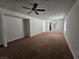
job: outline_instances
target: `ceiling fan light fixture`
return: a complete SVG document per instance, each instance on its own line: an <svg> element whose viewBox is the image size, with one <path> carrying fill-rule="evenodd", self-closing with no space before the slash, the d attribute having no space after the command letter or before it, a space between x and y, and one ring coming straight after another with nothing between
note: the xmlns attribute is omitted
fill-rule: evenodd
<svg viewBox="0 0 79 59"><path fill-rule="evenodd" d="M38 3L34 3L32 8L25 7L23 6L22 8L31 10L32 11L28 12L28 14L32 13L33 10L37 15L39 15L38 11L40 11L44 12L46 10L44 9L37 9L38 5Z"/></svg>

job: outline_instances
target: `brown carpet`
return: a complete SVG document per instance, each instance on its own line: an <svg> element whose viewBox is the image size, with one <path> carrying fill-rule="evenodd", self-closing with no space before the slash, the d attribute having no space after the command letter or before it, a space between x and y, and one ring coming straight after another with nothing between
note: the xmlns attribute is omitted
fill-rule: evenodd
<svg viewBox="0 0 79 59"><path fill-rule="evenodd" d="M37 35L30 38L21 39L8 43L9 46L5 48L3 47L0 48L0 58L11 59L73 59L73 57L69 48L66 42L63 34L61 33L57 33L47 32L45 33L41 33Z"/></svg>

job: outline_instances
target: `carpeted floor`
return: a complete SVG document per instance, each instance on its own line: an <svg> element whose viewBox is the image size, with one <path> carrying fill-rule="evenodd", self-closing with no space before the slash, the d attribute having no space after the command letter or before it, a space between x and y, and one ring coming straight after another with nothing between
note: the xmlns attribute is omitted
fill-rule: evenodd
<svg viewBox="0 0 79 59"><path fill-rule="evenodd" d="M2 58L7 59L73 59L73 57L69 48L66 42L63 34L61 33L45 32L47 33L41 33L37 35L30 38L21 39L8 43L8 47L4 48L5 47L0 47L0 59Z"/></svg>

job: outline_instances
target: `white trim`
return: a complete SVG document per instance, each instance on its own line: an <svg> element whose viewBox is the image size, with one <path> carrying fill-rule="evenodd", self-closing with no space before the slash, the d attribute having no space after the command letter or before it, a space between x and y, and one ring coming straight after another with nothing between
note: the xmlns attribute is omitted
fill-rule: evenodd
<svg viewBox="0 0 79 59"><path fill-rule="evenodd" d="M74 59L75 59L75 54L74 53L68 40L68 37L66 36L66 32L64 32L64 36L67 43L69 47Z"/></svg>
<svg viewBox="0 0 79 59"><path fill-rule="evenodd" d="M23 35L22 37L18 37L10 40L8 41L7 42L7 43L10 42L23 38L25 37Z"/></svg>
<svg viewBox="0 0 79 59"><path fill-rule="evenodd" d="M3 13L1 13L1 17L2 23L2 29L1 30L2 34L1 32L2 38L2 43L4 47L7 47L7 43L6 38L7 38L5 33L6 33L5 27L3 23L3 18L2 20L3 16Z"/></svg>
<svg viewBox="0 0 79 59"><path fill-rule="evenodd" d="M24 19L24 17L16 16L18 15L6 14L5 13L2 15L13 17L17 18L21 18ZM25 17L25 19L26 19L26 18Z"/></svg>
<svg viewBox="0 0 79 59"><path fill-rule="evenodd" d="M45 21L43 21L43 32L45 32Z"/></svg>

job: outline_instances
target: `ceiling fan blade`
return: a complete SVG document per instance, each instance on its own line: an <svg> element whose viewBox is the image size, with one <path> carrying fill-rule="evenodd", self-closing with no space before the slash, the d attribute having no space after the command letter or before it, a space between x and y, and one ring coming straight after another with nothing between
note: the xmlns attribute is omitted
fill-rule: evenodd
<svg viewBox="0 0 79 59"><path fill-rule="evenodd" d="M31 8L25 7L23 7L25 6L21 7L26 9L33 10Z"/></svg>
<svg viewBox="0 0 79 59"><path fill-rule="evenodd" d="M34 12L38 15L40 14L36 11Z"/></svg>
<svg viewBox="0 0 79 59"><path fill-rule="evenodd" d="M28 4L33 6L34 5L33 2L25 2Z"/></svg>
<svg viewBox="0 0 79 59"><path fill-rule="evenodd" d="M35 9L38 11L45 11L45 9Z"/></svg>
<svg viewBox="0 0 79 59"><path fill-rule="evenodd" d="M37 8L38 4L39 3L34 3L34 5L32 9L35 10Z"/></svg>
<svg viewBox="0 0 79 59"><path fill-rule="evenodd" d="M33 12L34 11L30 11L26 14L29 14Z"/></svg>

